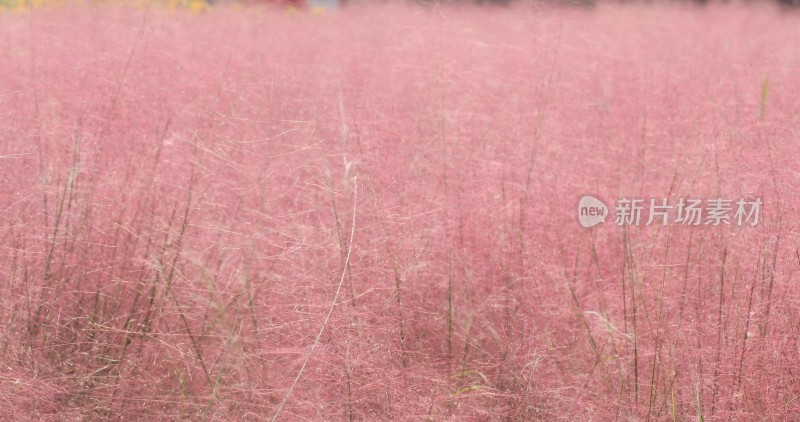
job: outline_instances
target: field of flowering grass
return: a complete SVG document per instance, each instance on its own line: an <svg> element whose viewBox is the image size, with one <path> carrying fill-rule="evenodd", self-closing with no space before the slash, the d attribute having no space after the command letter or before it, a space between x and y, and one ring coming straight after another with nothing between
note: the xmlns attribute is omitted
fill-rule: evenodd
<svg viewBox="0 0 800 422"><path fill-rule="evenodd" d="M759 3L750 5L601 5L593 9L363 6L319 16L258 7L220 7L202 14L151 6L98 5L65 6L0 12L0 419L18 421L107 420L470 420L797 420L800 407L800 15ZM675 205L681 198L762 200L758 224L680 224L673 209L668 223L629 225L615 225L614 204L621 198L663 198ZM578 200L585 194L602 199L612 210L604 224L584 229L578 222Z"/></svg>

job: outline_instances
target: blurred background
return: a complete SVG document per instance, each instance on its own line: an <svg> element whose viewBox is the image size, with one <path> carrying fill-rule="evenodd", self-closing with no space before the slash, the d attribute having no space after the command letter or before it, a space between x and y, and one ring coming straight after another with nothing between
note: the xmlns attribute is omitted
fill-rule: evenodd
<svg viewBox="0 0 800 422"><path fill-rule="evenodd" d="M232 5L262 5L283 8L289 13L300 12L306 12L312 14L320 14L334 12L342 8L357 4L382 3L393 2L389 0L135 0L139 4L156 3L161 4L171 8L184 9L201 12L210 10L213 6ZM404 3L417 4L421 6L432 6L448 4L453 5L474 5L507 6L513 3L523 3L552 6L592 7L599 3L632 4L682 3L689 4L705 5L711 3L740 3L749 4L766 3L775 4L786 10L800 9L800 0L647 0L397 0L396 3ZM0 10L18 10L32 7L55 6L62 5L68 2L64 0L0 0ZM122 3L116 0L114 1L90 1L87 3Z"/></svg>

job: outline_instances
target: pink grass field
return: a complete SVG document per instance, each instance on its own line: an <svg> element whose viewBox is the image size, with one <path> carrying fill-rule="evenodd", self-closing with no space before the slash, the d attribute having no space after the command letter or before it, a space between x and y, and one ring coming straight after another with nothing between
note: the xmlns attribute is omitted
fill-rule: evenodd
<svg viewBox="0 0 800 422"><path fill-rule="evenodd" d="M759 3L748 5L600 5L592 10L518 5L509 8L380 6L354 6L320 16L260 7L219 7L202 14L153 6L83 5L0 12L0 421L335 420L547 420L798 420L800 409L800 14ZM759 225L619 227L612 220L589 230L578 225L577 202L586 193L612 203L619 198L763 198Z"/></svg>

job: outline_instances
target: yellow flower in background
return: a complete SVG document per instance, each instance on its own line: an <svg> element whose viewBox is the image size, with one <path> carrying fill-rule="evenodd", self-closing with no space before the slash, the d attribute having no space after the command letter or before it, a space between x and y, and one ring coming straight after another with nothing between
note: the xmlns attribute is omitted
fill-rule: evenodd
<svg viewBox="0 0 800 422"><path fill-rule="evenodd" d="M169 0L168 7L173 10L181 8L189 10L193 12L204 12L210 10L211 6L204 0Z"/></svg>
<svg viewBox="0 0 800 422"><path fill-rule="evenodd" d="M194 12L204 12L210 10L211 6L203 0L188 0L186 7L190 10Z"/></svg>

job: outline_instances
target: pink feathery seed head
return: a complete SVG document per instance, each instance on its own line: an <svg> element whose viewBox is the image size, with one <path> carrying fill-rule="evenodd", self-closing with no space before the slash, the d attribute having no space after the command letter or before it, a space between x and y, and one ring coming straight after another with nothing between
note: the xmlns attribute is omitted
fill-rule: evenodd
<svg viewBox="0 0 800 422"><path fill-rule="evenodd" d="M648 419L791 420L798 412L798 286L797 165L800 155L797 47L799 15L765 5L600 4L590 8L513 4L503 7L350 4L326 13L251 4L152 4L72 4L0 11L0 239L0 356L0 414L14 420L459 420ZM678 205L688 199L730 200L725 223L704 214L697 225L678 221ZM606 208L605 222L582 228L578 206L584 195ZM639 199L643 207L639 224L619 224L627 200ZM667 224L651 220L651 200L670 205ZM759 205L759 214L736 217L738 200Z"/></svg>

